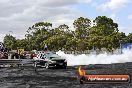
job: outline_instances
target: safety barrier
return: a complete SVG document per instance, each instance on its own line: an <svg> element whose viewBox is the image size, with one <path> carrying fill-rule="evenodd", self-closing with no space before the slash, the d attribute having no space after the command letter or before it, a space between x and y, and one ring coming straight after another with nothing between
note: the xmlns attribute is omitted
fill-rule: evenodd
<svg viewBox="0 0 132 88"><path fill-rule="evenodd" d="M12 65L10 66L14 65L18 65L18 66L26 64L34 64L35 61L31 59L0 59L0 65L4 65L2 66L8 65Z"/></svg>

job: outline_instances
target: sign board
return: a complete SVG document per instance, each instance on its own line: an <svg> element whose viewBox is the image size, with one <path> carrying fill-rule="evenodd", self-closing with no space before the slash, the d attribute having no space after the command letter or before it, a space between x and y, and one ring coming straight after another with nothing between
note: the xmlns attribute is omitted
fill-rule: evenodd
<svg viewBox="0 0 132 88"><path fill-rule="evenodd" d="M18 54L20 54L24 53L24 49L18 49Z"/></svg>
<svg viewBox="0 0 132 88"><path fill-rule="evenodd" d="M124 43L126 44L122 44L122 47L121 45L122 49L132 49L132 43Z"/></svg>

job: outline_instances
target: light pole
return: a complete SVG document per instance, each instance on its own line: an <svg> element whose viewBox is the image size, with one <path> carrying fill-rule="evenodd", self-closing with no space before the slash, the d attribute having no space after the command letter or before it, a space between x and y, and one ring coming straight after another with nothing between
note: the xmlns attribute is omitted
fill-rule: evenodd
<svg viewBox="0 0 132 88"><path fill-rule="evenodd" d="M119 41L120 45L120 52L122 55L122 40Z"/></svg>

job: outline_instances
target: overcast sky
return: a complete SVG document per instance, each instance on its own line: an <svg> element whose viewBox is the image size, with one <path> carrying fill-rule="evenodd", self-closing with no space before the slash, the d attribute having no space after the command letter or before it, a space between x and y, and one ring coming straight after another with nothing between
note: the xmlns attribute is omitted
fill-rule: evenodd
<svg viewBox="0 0 132 88"><path fill-rule="evenodd" d="M119 29L121 32L125 32L126 34L131 33L132 33L132 5L132 0L0 0L0 37L0 41L2 41L5 34L9 34L9 33L13 35L17 38L24 38L24 36L28 27L32 26L35 22L45 21L53 23L54 27L56 25L64 24L64 23L70 26L72 26L73 21L79 17L81 16L84 17L90 18L91 20L95 19L95 17L104 15L108 17L110 17L116 22L119 24Z"/></svg>

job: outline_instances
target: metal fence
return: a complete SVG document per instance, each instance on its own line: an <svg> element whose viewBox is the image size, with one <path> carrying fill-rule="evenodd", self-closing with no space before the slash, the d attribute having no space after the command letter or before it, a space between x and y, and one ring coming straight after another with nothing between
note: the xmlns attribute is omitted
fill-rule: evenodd
<svg viewBox="0 0 132 88"><path fill-rule="evenodd" d="M118 49L114 50L111 52L107 50L92 50L78 51L64 51L65 54L76 54L74 55L83 54L100 54L104 53L111 54L121 54L122 52L122 50L121 49Z"/></svg>
<svg viewBox="0 0 132 88"><path fill-rule="evenodd" d="M18 67L22 65L28 65L26 64L30 65L34 65L34 62L36 62L32 59L0 59L0 65L4 67L7 66L18 66Z"/></svg>

